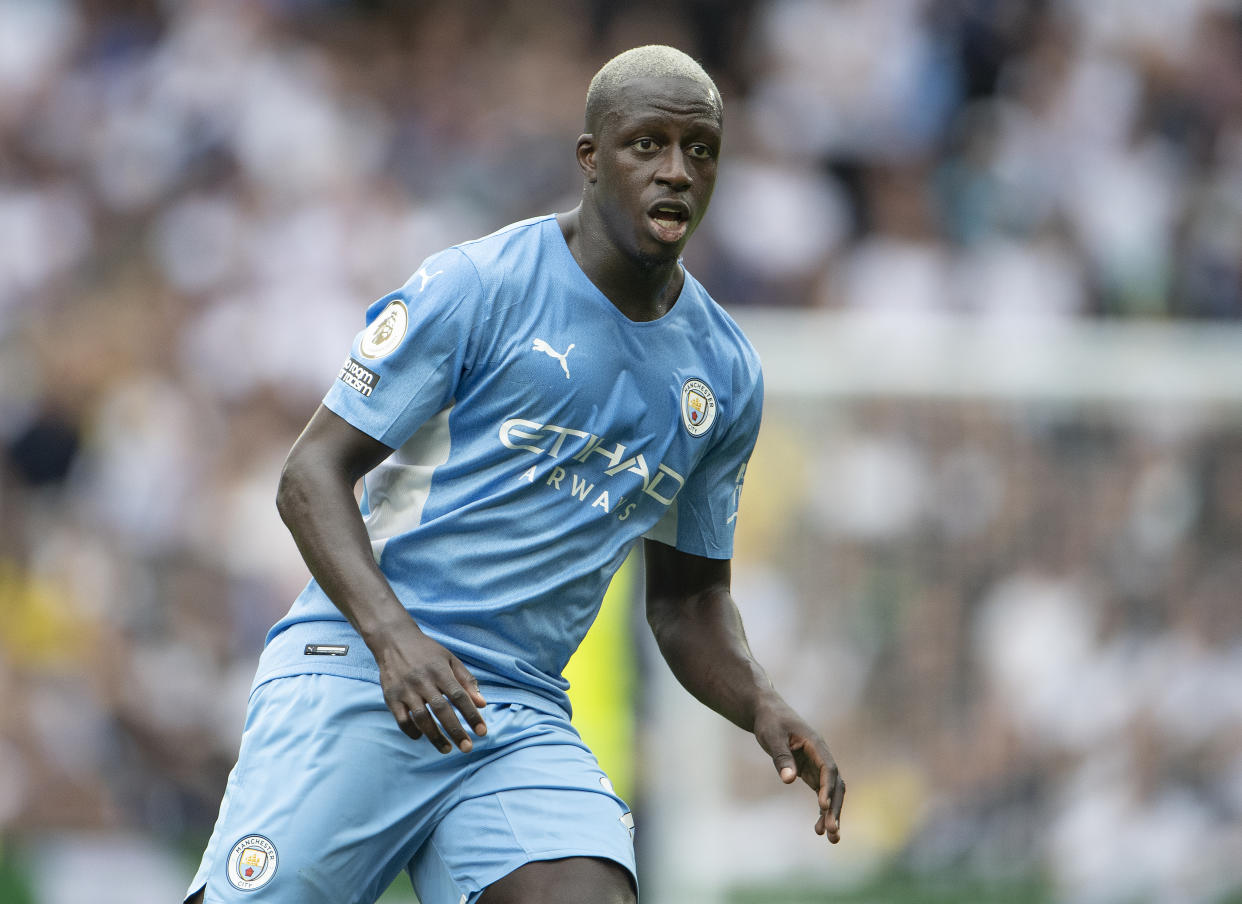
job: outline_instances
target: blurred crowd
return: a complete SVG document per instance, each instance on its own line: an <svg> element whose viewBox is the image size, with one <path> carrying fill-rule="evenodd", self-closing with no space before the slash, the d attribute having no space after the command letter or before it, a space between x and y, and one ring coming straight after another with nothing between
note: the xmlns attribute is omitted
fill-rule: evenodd
<svg viewBox="0 0 1242 904"><path fill-rule="evenodd" d="M613 53L643 42L674 43L702 60L725 94L726 148L712 212L687 252L688 265L724 304L1068 322L1089 318L1238 318L1242 313L1242 4L1233 0L693 0L634 2L522 0L0 0L0 696L0 839L55 829L129 829L176 839L208 830L236 747L247 685L266 629L285 610L307 576L271 502L281 459L336 372L368 302L403 282L426 254L523 217L572 207L580 184L572 153L589 76ZM813 488L804 532L761 515L763 560L782 562L783 584L755 580L759 593L822 604L754 627L761 636L854 620L848 636L826 635L858 686L816 710L835 725L858 727L878 750L927 749L948 831L907 852L912 859L967 857L1010 813L1039 813L1042 849L1089 890L1133 850L1082 845L1102 827L1153 821L1178 842L1207 837L1242 812L1238 703L1237 546L1242 537L1242 443L1227 419L1161 445L1131 423L970 407L878 410L828 425L850 449ZM883 498L857 501L872 480Z"/></svg>
<svg viewBox="0 0 1242 904"><path fill-rule="evenodd" d="M999 877L1048 874L1062 902L1215 902L1242 885L1242 629L1242 419L1237 412L1156 408L872 399L807 408L801 401L770 405L763 442L749 472L734 577L754 647L780 686L822 726L839 760L850 764L853 843L923 871ZM739 734L732 749L733 783L718 793L749 805L768 793L766 763Z"/></svg>

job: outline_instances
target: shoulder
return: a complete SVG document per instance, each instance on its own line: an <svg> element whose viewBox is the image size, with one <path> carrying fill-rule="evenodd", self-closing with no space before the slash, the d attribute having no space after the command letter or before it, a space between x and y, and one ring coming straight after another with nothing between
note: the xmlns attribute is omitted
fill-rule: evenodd
<svg viewBox="0 0 1242 904"><path fill-rule="evenodd" d="M387 303L396 298L408 304L424 301L447 302L452 310L471 298L476 303L490 304L505 285L512 285L514 276L534 271L540 245L546 243L546 222L551 216L533 218L509 225L486 236L450 246L426 258L400 289L380 301ZM381 304L371 315L383 308Z"/></svg>
<svg viewBox="0 0 1242 904"><path fill-rule="evenodd" d="M712 343L713 351L731 364L734 371L735 382L757 384L762 382L762 364L759 354L742 329L730 314L713 299L704 286L686 269L686 297L693 302L694 316L704 321L698 328L704 330L705 340Z"/></svg>
<svg viewBox="0 0 1242 904"><path fill-rule="evenodd" d="M448 250L461 254L473 265L484 283L493 283L518 273L525 273L541 257L544 247L550 242L549 226L555 227L555 215L549 214L512 223L485 236L453 246Z"/></svg>

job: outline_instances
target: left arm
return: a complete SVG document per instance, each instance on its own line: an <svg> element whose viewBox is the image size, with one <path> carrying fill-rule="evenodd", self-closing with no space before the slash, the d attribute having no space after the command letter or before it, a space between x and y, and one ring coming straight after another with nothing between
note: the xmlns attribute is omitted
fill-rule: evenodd
<svg viewBox="0 0 1242 904"><path fill-rule="evenodd" d="M691 555L659 542L645 540L647 618L662 654L680 683L696 698L743 729L752 732L760 745L772 758L781 780L789 784L799 777L817 792L820 814L814 829L833 843L838 843L845 784L824 741L779 695L749 649L738 610L730 591L730 562Z"/></svg>

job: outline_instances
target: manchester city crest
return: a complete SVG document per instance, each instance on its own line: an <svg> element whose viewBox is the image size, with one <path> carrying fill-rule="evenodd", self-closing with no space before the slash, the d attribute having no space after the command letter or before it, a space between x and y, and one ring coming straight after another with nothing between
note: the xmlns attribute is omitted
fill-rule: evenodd
<svg viewBox="0 0 1242 904"><path fill-rule="evenodd" d="M278 856L274 844L263 835L248 835L236 843L232 849L227 864L227 875L231 884L240 890L255 890L268 884L275 875L278 864Z"/></svg>
<svg viewBox="0 0 1242 904"><path fill-rule="evenodd" d="M716 418L717 406L714 394L710 388L703 380L691 379L684 383L681 395L681 412L683 424L691 435L697 437L704 435L710 430Z"/></svg>

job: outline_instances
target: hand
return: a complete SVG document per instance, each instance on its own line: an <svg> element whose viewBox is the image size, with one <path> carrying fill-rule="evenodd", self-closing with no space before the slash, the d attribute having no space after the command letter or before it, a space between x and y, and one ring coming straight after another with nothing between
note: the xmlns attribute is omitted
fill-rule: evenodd
<svg viewBox="0 0 1242 904"><path fill-rule="evenodd" d="M486 705L473 675L451 652L422 632L412 619L385 634L383 644L375 650L385 701L402 731L415 740L424 736L442 753L448 754L455 746L463 752L469 752L473 746L457 716L458 711L478 737L486 735L487 727L477 708Z"/></svg>
<svg viewBox="0 0 1242 904"><path fill-rule="evenodd" d="M760 706L755 718L754 733L759 744L770 755L782 781L789 785L799 777L817 793L820 814L814 828L817 834L825 835L833 845L840 841L840 817L846 788L834 760L822 738L783 701L778 699Z"/></svg>

